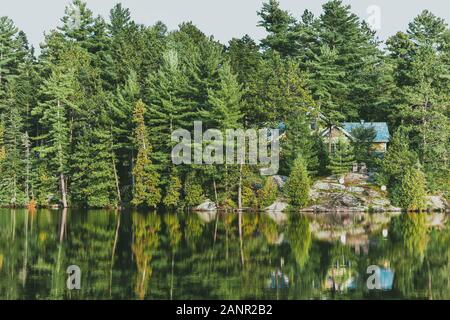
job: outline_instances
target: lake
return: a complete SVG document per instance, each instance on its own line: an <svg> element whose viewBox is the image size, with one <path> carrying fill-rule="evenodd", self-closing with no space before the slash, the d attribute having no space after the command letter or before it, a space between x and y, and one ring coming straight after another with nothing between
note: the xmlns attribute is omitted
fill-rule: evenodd
<svg viewBox="0 0 450 320"><path fill-rule="evenodd" d="M245 213L240 216L236 213L154 212L141 213L129 211L59 211L41 210L35 211L0 209L0 299L450 299L450 227L447 214L377 214L357 213L347 214ZM69 290L67 268L77 266L81 272L80 289Z"/></svg>

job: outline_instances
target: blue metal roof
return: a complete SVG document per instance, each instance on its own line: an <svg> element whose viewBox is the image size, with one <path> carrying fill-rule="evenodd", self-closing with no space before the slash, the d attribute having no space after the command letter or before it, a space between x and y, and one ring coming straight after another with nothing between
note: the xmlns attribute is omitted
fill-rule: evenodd
<svg viewBox="0 0 450 320"><path fill-rule="evenodd" d="M372 128L374 129L376 133L376 138L375 136L374 142L389 142L390 138L390 135L387 124L386 122L363 122L365 123L357 122L343 122L342 126L344 130L351 134L351 133L355 128L359 128L362 127L367 129Z"/></svg>

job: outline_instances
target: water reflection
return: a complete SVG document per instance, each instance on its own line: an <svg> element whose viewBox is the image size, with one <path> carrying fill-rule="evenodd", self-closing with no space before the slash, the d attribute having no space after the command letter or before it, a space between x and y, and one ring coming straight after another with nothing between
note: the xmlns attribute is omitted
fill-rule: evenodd
<svg viewBox="0 0 450 320"><path fill-rule="evenodd" d="M272 299L342 299L407 298L450 299L450 228L447 214L358 214L308 215L273 213L263 214L171 213L151 213L96 211L50 211L0 210L0 299ZM81 268L81 290L67 290L67 268L72 264ZM377 290L368 290L368 266L374 267L380 284Z"/></svg>

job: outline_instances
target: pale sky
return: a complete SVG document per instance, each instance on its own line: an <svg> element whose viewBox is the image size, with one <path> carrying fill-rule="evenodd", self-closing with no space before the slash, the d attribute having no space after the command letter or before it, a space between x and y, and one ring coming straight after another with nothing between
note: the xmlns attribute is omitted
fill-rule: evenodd
<svg viewBox="0 0 450 320"><path fill-rule="evenodd" d="M260 40L265 34L263 29L256 26L259 19L256 13L261 9L263 0L121 0L87 0L88 6L93 12L107 18L110 10L116 2L122 2L123 6L130 8L132 16L136 22L151 25L159 20L164 22L170 30L176 29L179 23L186 21L191 21L207 34L224 43L235 37L241 37L246 33L256 40ZM380 28L378 32L379 39L383 40L399 31L405 31L409 22L423 10L427 9L450 23L450 0L344 0L344 3L351 4L353 13L366 20L372 13L366 11L375 5L380 9ZM0 0L0 16L6 15L13 19L16 25L27 34L31 44L38 48L38 44L43 41L43 32L56 28L60 23L60 19L64 13L64 7L71 2L67 0ZM288 10L296 17L300 17L304 9L309 9L317 15L321 14L321 5L327 0L280 0L282 8Z"/></svg>

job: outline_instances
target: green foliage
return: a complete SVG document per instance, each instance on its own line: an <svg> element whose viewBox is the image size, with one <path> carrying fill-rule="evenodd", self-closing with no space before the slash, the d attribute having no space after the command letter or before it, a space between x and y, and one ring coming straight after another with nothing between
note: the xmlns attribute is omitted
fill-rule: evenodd
<svg viewBox="0 0 450 320"><path fill-rule="evenodd" d="M254 209L258 208L258 199L253 189L249 186L244 185L242 189L242 204L244 208L247 208Z"/></svg>
<svg viewBox="0 0 450 320"><path fill-rule="evenodd" d="M137 155L133 170L134 184L132 205L139 206L145 204L150 207L156 207L159 203L161 199L161 196L159 188L159 176L152 164L150 157L152 149L147 137L146 127L144 122L145 106L142 101L138 101L135 108L133 116L133 120L136 126L134 132L134 140L137 151Z"/></svg>
<svg viewBox="0 0 450 320"><path fill-rule="evenodd" d="M170 160L170 152L173 145L171 138L171 134L174 130L182 128L190 128L194 125L192 121L194 113L191 103L187 97L188 87L188 79L185 73L182 72L182 66L180 62L178 51L171 49L164 53L162 65L158 72L150 74L148 81L150 93L148 97L149 101L149 110L148 114L149 132L152 144L156 150L153 156L162 166L167 167Z"/></svg>
<svg viewBox="0 0 450 320"><path fill-rule="evenodd" d="M390 146L381 164L381 169L377 176L378 183L381 185L386 184L389 188L393 188L400 180L403 175L406 168L410 168L417 163L417 156L409 148L409 140L403 129L401 127L393 136Z"/></svg>
<svg viewBox="0 0 450 320"><path fill-rule="evenodd" d="M426 208L426 179L424 173L420 170L416 168L411 167L404 170L402 177L399 183L394 186L391 197L394 204L402 208L410 210L421 210Z"/></svg>
<svg viewBox="0 0 450 320"><path fill-rule="evenodd" d="M176 251L177 247L178 246L180 242L182 237L182 233L179 219L177 215L175 214L169 214L164 217L164 221L166 225L168 234L169 234L170 244L172 250Z"/></svg>
<svg viewBox="0 0 450 320"><path fill-rule="evenodd" d="M138 272L136 279L135 292L138 298L143 299L145 296L149 280L152 275L152 270L151 262L160 242L158 234L161 228L161 218L155 214L151 214L144 216L135 213L133 216L133 238L132 251L134 255Z"/></svg>
<svg viewBox="0 0 450 320"><path fill-rule="evenodd" d="M294 163L293 168L289 177L287 183L285 187L285 192L288 198L289 203L294 206L299 207L304 207L308 204L309 200L309 194L311 182L310 178L308 174L305 161L302 157L298 157Z"/></svg>
<svg viewBox="0 0 450 320"><path fill-rule="evenodd" d="M312 239L312 235L308 219L304 216L299 214L294 213L289 216L287 231L287 234L293 255L295 261L300 268L303 268L308 261L309 257L309 252L311 247Z"/></svg>
<svg viewBox="0 0 450 320"><path fill-rule="evenodd" d="M242 115L240 112L240 104L242 96L241 87L237 80L237 77L232 73L231 68L227 62L220 68L219 73L220 81L216 90L210 90L208 93L208 110L202 110L201 114L205 119L209 119L208 123L212 128L216 128L220 130L233 129L240 127L240 122Z"/></svg>
<svg viewBox="0 0 450 320"><path fill-rule="evenodd" d="M169 180L168 186L167 187L165 196L163 200L164 205L168 207L172 207L177 206L180 201L180 195L182 186L181 181L176 170L173 170Z"/></svg>
<svg viewBox="0 0 450 320"><path fill-rule="evenodd" d="M194 174L192 173L187 176L187 177L184 184L184 200L187 206L191 207L194 206L198 205L204 200L203 189L201 183L195 180L197 180Z"/></svg>
<svg viewBox="0 0 450 320"><path fill-rule="evenodd" d="M76 161L71 186L74 190L73 194L73 201L80 204L85 204L89 207L94 208L117 207L118 201L115 185L113 158L109 143L110 139L109 133L104 131L97 130L93 131L79 143L73 157L79 161Z"/></svg>
<svg viewBox="0 0 450 320"><path fill-rule="evenodd" d="M48 167L44 161L37 160L34 167L36 168L33 172L32 176L34 189L34 195L38 205L44 207L51 205L56 200L58 191L56 178L50 173Z"/></svg>
<svg viewBox="0 0 450 320"><path fill-rule="evenodd" d="M304 113L296 113L289 118L286 124L286 135L282 142L282 167L286 174L289 174L297 157L302 156L306 162L309 173L312 176L317 175L320 169L320 165L318 155L321 147L316 142L316 135L311 132L310 124Z"/></svg>
<svg viewBox="0 0 450 320"><path fill-rule="evenodd" d="M428 236L427 217L426 213L406 213L394 219L390 226L393 237L403 242L405 250L404 250L408 255L422 257L425 252L429 238Z"/></svg>
<svg viewBox="0 0 450 320"><path fill-rule="evenodd" d="M336 145L336 149L334 153L330 155L330 162L328 168L333 174L340 175L344 175L350 171L355 160L353 149L350 145L341 139L340 139Z"/></svg>
<svg viewBox="0 0 450 320"><path fill-rule="evenodd" d="M360 163L363 162L370 166L374 163L374 158L372 144L375 139L376 135L375 129L371 128L358 127L352 130L352 136L356 139L353 143L353 147L355 156L355 160Z"/></svg>
<svg viewBox="0 0 450 320"><path fill-rule="evenodd" d="M449 93L449 61L448 38L446 34L448 27L444 20L425 10L410 23L406 34L399 32L387 41L388 48L394 69L395 91L395 97L393 103L394 109L391 114L392 121L406 128L409 138L411 148L418 156L427 177L429 187L434 192L448 192L450 178L448 169L449 129L448 109Z"/></svg>
<svg viewBox="0 0 450 320"><path fill-rule="evenodd" d="M288 12L281 9L277 0L269 0L269 2L264 3L262 9L258 14L263 19L259 22L258 26L264 27L268 34L266 38L261 41L263 48L274 50L285 56L294 55L296 50L297 43L296 42L297 35L295 31L295 20Z"/></svg>
<svg viewBox="0 0 450 320"><path fill-rule="evenodd" d="M8 83L18 75L18 70L20 62L19 47L20 43L16 37L18 36L18 30L15 26L13 21L6 16L2 16L0 19L0 57L1 55L0 64L0 110L4 110L5 106L6 92Z"/></svg>
<svg viewBox="0 0 450 320"><path fill-rule="evenodd" d="M275 202L277 198L278 194L278 187L273 178L272 177L268 177L265 181L265 182L262 188L257 191L257 195L259 207L263 209L269 206Z"/></svg>
<svg viewBox="0 0 450 320"><path fill-rule="evenodd" d="M253 106L258 114L262 121L278 124L279 121L287 122L292 114L305 113L314 102L308 90L307 79L307 75L299 69L299 65L294 59L282 59L279 54L275 53L268 56L262 68L261 79L258 79L257 90L258 98L253 102Z"/></svg>
<svg viewBox="0 0 450 320"><path fill-rule="evenodd" d="M171 133L180 127L192 133L194 120L203 120L204 129L217 128L221 130L286 126L286 134L281 141L281 174L290 175L298 155L303 158L310 176L328 174L327 168L338 174L348 172L352 152L338 150L329 162L320 133L322 129L348 120L388 121L390 132L402 131L401 144L395 135L384 161L375 162L380 168L377 179L391 190L400 189L403 170L420 162L430 192L448 195L450 177L448 158L450 126L448 116L450 55L449 30L446 21L426 10L413 19L405 33L399 32L381 46L374 32L340 0L325 2L321 15L315 16L307 9L298 19L274 0L266 1L258 13L258 25L268 31L259 44L247 35L223 45L191 23L183 23L172 32L160 21L150 27L134 22L130 10L117 3L111 10L108 21L94 15L83 0L74 0L67 6L58 28L46 34L38 57L25 36L8 17L0 17L0 119L2 132L0 139L0 205L24 206L33 198L42 206L57 203L95 207L114 206L118 203L150 206L187 204L193 206L205 198L216 199L225 206L235 207L240 189L245 207L258 207L255 186L262 181L256 165L179 166L175 171L170 158L172 148ZM358 136L354 144L356 160L372 165L370 142L372 134L365 132ZM140 98L145 102L141 126L134 121L133 111Z"/></svg>

